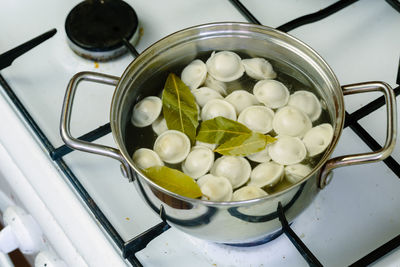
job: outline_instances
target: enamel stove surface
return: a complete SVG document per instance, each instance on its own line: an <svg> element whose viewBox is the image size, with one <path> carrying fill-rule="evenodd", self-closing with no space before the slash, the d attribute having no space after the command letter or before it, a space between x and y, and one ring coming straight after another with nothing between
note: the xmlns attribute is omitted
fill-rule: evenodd
<svg viewBox="0 0 400 267"><path fill-rule="evenodd" d="M41 227L54 252L70 266L129 266L133 262L124 259L118 243L128 241L160 222L160 218L149 209L138 195L134 187L121 175L118 162L111 159L75 151L64 156L61 161L55 162L48 156L47 147L37 136L5 92L1 89L0 106L0 158L0 162L14 162L15 168L0 165L1 190L31 213ZM331 183L321 191L311 206L294 221L292 228L324 266L343 266L351 264L398 235L400 231L400 179L383 162L336 169ZM64 145L59 134L59 122L62 103L69 79L76 73L82 71L93 71L119 76L133 59L129 53L113 61L99 63L80 58L68 46L64 26L66 16L79 1L54 2L45 0L32 2L7 0L0 3L1 31L4 37L0 42L0 54L52 28L59 30L55 36L17 59L12 65L0 73L32 117L54 148ZM289 32L312 47L328 62L342 84L376 80L385 81L395 88L399 56L398 50L400 14L384 1L365 0L357 2L322 20L301 27ZM284 234L267 244L248 248L239 248L205 242L189 236L171 228L157 237L135 255L143 266L308 266ZM248 21L229 1L153 1L127 1L137 12L142 33L136 48L139 53L161 38L178 30L198 24L221 21ZM84 82L77 92L71 123L73 136L80 136L107 123L113 88ZM333 1L264 1L241 1L263 25L277 27L300 16L315 12L335 2ZM358 121L382 146L386 127L385 108L381 108ZM334 156L370 151L367 145L349 127L344 130ZM378 97L378 93L345 97L346 110L351 113ZM399 266L400 254L399 249L376 262L376 266ZM99 218L104 215L116 233L110 235ZM113 147L113 137L109 134L96 141ZM77 184L59 167L64 161L70 169ZM398 143L392 157L400 163L400 146ZM101 212L93 214L93 209Z"/></svg>

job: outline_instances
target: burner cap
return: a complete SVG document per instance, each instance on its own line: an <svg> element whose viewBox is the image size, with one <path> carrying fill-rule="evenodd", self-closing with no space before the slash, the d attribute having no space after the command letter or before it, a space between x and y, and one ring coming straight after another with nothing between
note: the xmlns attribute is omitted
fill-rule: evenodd
<svg viewBox="0 0 400 267"><path fill-rule="evenodd" d="M124 38L132 43L136 42L138 38L138 18L133 8L122 0L92 0L90 1L83 1L71 10L66 19L65 28L71 49L79 55L94 60L107 60L121 55L127 51L123 43Z"/></svg>

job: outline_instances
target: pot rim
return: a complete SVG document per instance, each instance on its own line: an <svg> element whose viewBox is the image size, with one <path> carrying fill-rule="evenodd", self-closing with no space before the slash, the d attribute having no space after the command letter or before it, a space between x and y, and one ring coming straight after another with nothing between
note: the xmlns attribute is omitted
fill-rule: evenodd
<svg viewBox="0 0 400 267"><path fill-rule="evenodd" d="M214 23L209 23L193 26L180 30L168 35L157 41L144 50L139 56L132 61L124 71L116 86L111 102L110 119L110 123L113 137L125 161L134 172L135 176L138 172L144 178L147 183L166 194L184 201L196 204L201 204L218 207L219 206L229 207L253 205L270 199L278 197L300 186L313 176L318 174L333 152L337 144L343 130L345 112L343 95L339 81L333 71L325 60L311 47L302 41L286 33L271 27L243 22L216 22ZM274 34L290 40L309 53L319 61L319 63L332 78L331 81L336 90L341 92L337 95L338 107L335 107L337 114L336 120L330 123L335 123L333 139L322 157L313 169L311 173L296 183L278 192L258 198L240 201L212 201L200 199L195 199L182 196L165 189L147 178L145 174L138 168L134 164L128 152L125 147L121 132L118 126L118 104L123 96L120 89L121 85L125 79L130 79L129 74L131 69L135 67L144 58L151 56L153 50L161 46L165 43L168 44L169 39L173 38L178 35L181 35L194 30L201 29L214 28L217 27L240 27L247 30L252 29L265 34ZM337 111L341 111L340 115Z"/></svg>

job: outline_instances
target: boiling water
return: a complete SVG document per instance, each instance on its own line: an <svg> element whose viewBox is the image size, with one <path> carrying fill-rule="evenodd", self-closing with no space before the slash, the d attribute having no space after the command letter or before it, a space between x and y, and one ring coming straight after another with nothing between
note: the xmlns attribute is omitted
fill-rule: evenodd
<svg viewBox="0 0 400 267"><path fill-rule="evenodd" d="M278 77L275 79L283 83L288 89L291 95L296 91L302 90L309 91L315 94L320 101L322 108L322 112L318 120L317 120L312 123L313 127L323 123L331 123L332 120L326 108L326 104L318 92L313 86L311 81L302 73L287 66L269 59ZM152 149L157 136L153 131L151 126L140 128L135 127L128 121L126 128L125 140L126 148L131 156L138 148L147 148ZM236 90L245 90L252 93L254 85L258 81L244 74L241 78L235 81L227 83L227 94L228 94ZM293 185L284 179L273 187L264 187L263 189L269 194L271 194L282 190ZM321 159L324 153L311 158L307 158L300 163L309 165L312 168L316 166ZM160 96L162 91L163 86L157 86L157 88L149 88L148 91L152 92L152 95ZM185 65L183 66L179 66L171 70L171 71L179 76ZM162 80L160 84L164 84L166 80L168 73L164 73L157 78ZM181 170L180 164L172 165L167 163L166 166ZM252 168L256 167L259 163L253 162L249 160ZM200 58L205 62L209 55L197 58ZM215 152L215 158L222 156ZM275 136L273 131L268 134ZM242 54L242 58L246 58ZM146 96L143 96L139 101Z"/></svg>

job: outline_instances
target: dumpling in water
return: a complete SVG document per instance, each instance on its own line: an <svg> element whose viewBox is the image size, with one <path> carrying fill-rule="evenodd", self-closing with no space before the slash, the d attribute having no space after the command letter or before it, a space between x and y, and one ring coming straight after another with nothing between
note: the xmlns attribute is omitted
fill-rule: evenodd
<svg viewBox="0 0 400 267"><path fill-rule="evenodd" d="M305 147L303 143L300 139L296 137L284 136L278 136L278 140L273 143L269 146L269 153L272 160L282 165L289 165L298 163L305 159L307 152Z"/></svg>
<svg viewBox="0 0 400 267"><path fill-rule="evenodd" d="M216 176L211 174L206 174L198 179L197 182L203 195L203 199L213 201L230 201L232 197L233 190L231 184L227 178L223 177Z"/></svg>
<svg viewBox="0 0 400 267"><path fill-rule="evenodd" d="M256 83L253 89L253 93L259 102L263 103L267 107L274 109L282 107L286 105L289 99L289 91L285 85L278 81L274 80L261 80Z"/></svg>
<svg viewBox="0 0 400 267"><path fill-rule="evenodd" d="M273 128L275 132L279 135L285 135L295 137L303 137L306 132L311 129L312 125L311 121L308 116L298 109L294 107L286 106L277 111L274 118L273 123Z"/></svg>
<svg viewBox="0 0 400 267"><path fill-rule="evenodd" d="M245 71L240 57L236 53L229 51L222 51L217 53L213 52L210 58L206 62L207 69L209 74L214 78L219 81L226 82L230 82L236 80L242 76Z"/></svg>
<svg viewBox="0 0 400 267"><path fill-rule="evenodd" d="M157 166L163 166L164 164L162 160L160 158L157 153L150 149L145 148L141 148L137 150L133 154L132 158L134 163L141 169L146 169L150 167Z"/></svg>
<svg viewBox="0 0 400 267"><path fill-rule="evenodd" d="M267 145L264 149L260 151L253 154L247 155L246 157L250 160L254 162L262 163L267 162L271 160L271 158L268 151L269 149L269 145Z"/></svg>
<svg viewBox="0 0 400 267"><path fill-rule="evenodd" d="M254 168L251 173L249 185L257 186L261 188L267 186L273 186L282 180L284 172L284 166L275 162L270 161L270 162L261 163Z"/></svg>
<svg viewBox="0 0 400 267"><path fill-rule="evenodd" d="M224 100L218 99L215 99L208 101L204 106L201 111L201 119L204 121L212 119L216 117L221 116L232 120L236 120L236 113L234 108L231 104Z"/></svg>
<svg viewBox="0 0 400 267"><path fill-rule="evenodd" d="M153 131L158 135L159 135L168 130L168 125L167 127L166 121L162 114L160 114L160 116L153 122L151 126L152 126Z"/></svg>
<svg viewBox="0 0 400 267"><path fill-rule="evenodd" d="M250 164L245 158L236 156L222 156L215 161L210 171L210 173L216 176L220 176L225 177L231 182L233 188L235 189L241 186L247 182L250 176L251 168Z"/></svg>
<svg viewBox="0 0 400 267"><path fill-rule="evenodd" d="M308 165L302 164L292 164L294 165L289 165L285 167L285 176L288 181L293 184L296 183L311 173L311 169Z"/></svg>
<svg viewBox="0 0 400 267"><path fill-rule="evenodd" d="M142 128L151 125L159 116L161 112L162 108L162 103L161 99L155 96L148 96L150 97L146 97L137 103L135 105L133 109L131 120L131 121L134 126Z"/></svg>
<svg viewBox="0 0 400 267"><path fill-rule="evenodd" d="M213 99L223 99L223 97L216 91L210 88L206 87L200 87L202 88L191 90L192 93L195 98L196 102L200 107L204 107L205 104L209 101Z"/></svg>
<svg viewBox="0 0 400 267"><path fill-rule="evenodd" d="M234 192L232 197L232 201L241 201L251 199L259 198L268 195L265 191L258 187L249 185L247 186L245 186L239 189Z"/></svg>
<svg viewBox="0 0 400 267"><path fill-rule="evenodd" d="M273 123L274 113L270 108L263 106L250 106L242 111L238 117L238 121L246 126L253 131L265 134L271 131L273 127Z"/></svg>
<svg viewBox="0 0 400 267"><path fill-rule="evenodd" d="M212 77L211 75L207 75L206 79L204 84L205 86L217 91L219 93L223 96L226 96L227 94L227 87L225 83L217 80Z"/></svg>
<svg viewBox="0 0 400 267"><path fill-rule="evenodd" d="M196 59L184 68L181 74L181 80L192 90L197 88L204 83L207 75L207 68L204 62L198 59Z"/></svg>
<svg viewBox="0 0 400 267"><path fill-rule="evenodd" d="M276 78L276 74L271 64L266 59L262 58L252 58L250 59L243 59L242 62L244 66L246 74L252 78L258 80L272 79Z"/></svg>
<svg viewBox="0 0 400 267"><path fill-rule="evenodd" d="M208 148L213 151L217 146L217 144L207 143L196 140L195 145L196 146L204 146Z"/></svg>
<svg viewBox="0 0 400 267"><path fill-rule="evenodd" d="M332 126L328 123L324 123L314 127L308 131L305 135L303 139L303 142L307 150L310 157L317 155L323 152L328 146L332 140L333 136L333 130Z"/></svg>
<svg viewBox="0 0 400 267"><path fill-rule="evenodd" d="M173 130L168 130L163 133L157 137L156 141L155 141L153 150L158 154L163 161L169 163L174 164L182 162L186 158L189 153L191 147L189 138L183 133L179 131Z"/></svg>
<svg viewBox="0 0 400 267"><path fill-rule="evenodd" d="M260 104L254 95L244 90L237 90L229 94L225 99L225 100L233 105L238 115L246 108L255 105Z"/></svg>
<svg viewBox="0 0 400 267"><path fill-rule="evenodd" d="M296 92L289 96L288 106L292 106L297 108L307 114L311 120L311 121L315 121L319 118L322 111L321 105L319 100L318 99L313 93L306 91L296 91Z"/></svg>
<svg viewBox="0 0 400 267"><path fill-rule="evenodd" d="M182 164L182 169L184 173L195 179L200 178L198 177L205 175L209 171L212 166L214 162L214 154L212 150L204 146L194 146L191 150L184 162Z"/></svg>

